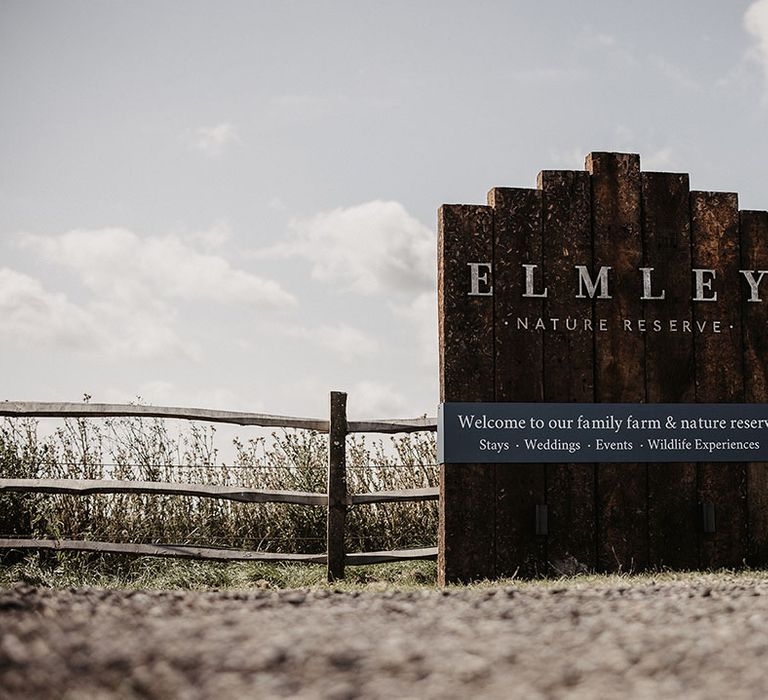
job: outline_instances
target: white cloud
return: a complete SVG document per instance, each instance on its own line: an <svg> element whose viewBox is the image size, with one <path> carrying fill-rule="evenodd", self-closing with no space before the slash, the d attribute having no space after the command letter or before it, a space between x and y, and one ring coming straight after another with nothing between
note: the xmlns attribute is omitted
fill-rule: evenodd
<svg viewBox="0 0 768 700"><path fill-rule="evenodd" d="M320 213L313 217L292 222L292 238L289 242L254 252L254 257L294 257L307 259L311 265L311 273L314 278L339 285L345 290L363 294L411 294L435 288L435 233L409 214L399 202L372 201L359 205Z"/></svg>
<svg viewBox="0 0 768 700"><path fill-rule="evenodd" d="M199 300L230 304L239 304L264 309L284 309L295 305L295 299L275 281L264 279L234 267L223 257L198 250L187 239L174 235L159 237L142 237L127 229L109 228L97 230L74 230L55 237L21 233L19 240L21 246L39 253L52 263L68 268L76 273L84 285L100 298L125 304L147 303L154 304L161 300Z"/></svg>
<svg viewBox="0 0 768 700"><path fill-rule="evenodd" d="M120 403L139 402L147 405L192 407L222 410L264 412L270 407L264 405L263 401L246 400L242 395L226 387L207 387L188 383L180 384L162 379L155 379L139 383L132 390L122 386L112 386L105 389L103 393L93 397L93 401L103 401L111 403Z"/></svg>
<svg viewBox="0 0 768 700"><path fill-rule="evenodd" d="M416 349L415 355L420 363L432 371L437 372L438 360L438 334L437 311L437 298L435 290L420 294L405 304L392 304L392 310L396 316L412 325L413 343Z"/></svg>
<svg viewBox="0 0 768 700"><path fill-rule="evenodd" d="M22 273L3 267L0 271L0 337L3 343L17 345L23 347L33 345L62 345L72 348L87 348L99 334L98 325L92 315L70 302L64 294L50 292L44 289L40 281Z"/></svg>
<svg viewBox="0 0 768 700"><path fill-rule="evenodd" d="M381 419L393 417L404 418L408 412L408 403L405 398L389 385L373 381L362 381L355 384L349 393L349 414L359 418L368 419Z"/></svg>
<svg viewBox="0 0 768 700"><path fill-rule="evenodd" d="M378 351L378 343L367 334L360 330L344 324L334 326L324 325L312 328L302 327L286 327L280 330L287 336L305 340L337 355L343 362L350 362L371 357Z"/></svg>
<svg viewBox="0 0 768 700"><path fill-rule="evenodd" d="M46 290L40 281L22 273L5 268L0 271L0 342L24 348L47 347L65 348L96 356L138 357L142 358L164 356L196 358L199 353L194 345L182 342L173 330L167 314L160 310L135 311L118 304L98 300L89 304L78 305L69 300L65 294Z"/></svg>
<svg viewBox="0 0 768 700"><path fill-rule="evenodd" d="M217 157L223 154L224 150L229 146L240 142L240 138L236 129L231 123L221 123L211 127L199 127L186 134L186 140L190 147L210 157Z"/></svg>
<svg viewBox="0 0 768 700"><path fill-rule="evenodd" d="M232 236L230 227L224 222L218 222L210 228L205 230L188 232L183 234L182 238L193 245L197 245L206 252L211 252L219 249L230 240Z"/></svg>
<svg viewBox="0 0 768 700"><path fill-rule="evenodd" d="M176 316L174 310L162 304L146 305L128 305L118 302L92 301L87 306L97 321L104 337L100 347L96 346L93 350L107 356L153 358L179 358L198 362L202 360L202 351L197 343L181 337L175 322Z"/></svg>
<svg viewBox="0 0 768 700"><path fill-rule="evenodd" d="M234 267L226 258L206 251L220 246L229 235L226 227L218 226L207 232L159 237L142 237L127 229L75 230L59 235L18 234L17 245L54 266L71 271L88 293L83 302L75 303L62 293L47 291L38 280L11 270L3 270L0 280L0 336L27 346L47 342L61 344L95 355L144 358L175 357L199 360L202 353L197 343L181 336L178 321L178 307L182 302L199 301L230 306L235 304L256 309L281 310L294 306L295 298L275 282Z"/></svg>
<svg viewBox="0 0 768 700"><path fill-rule="evenodd" d="M744 16L744 25L747 31L755 38L757 43L754 54L761 63L768 79L768 0L758 0L750 5L747 9Z"/></svg>
<svg viewBox="0 0 768 700"><path fill-rule="evenodd" d="M291 240L272 247L254 251L253 256L259 258L283 257L308 260L313 278L333 285L343 291L387 298L388 307L400 322L408 325L415 350L413 354L424 367L433 367L437 365L436 290L436 234L409 214L399 202L372 201L367 203L320 213L315 216L291 222ZM358 330L343 325L338 327L300 328L283 332L309 341L329 351L338 353L342 360L349 362L374 356L378 349L376 341Z"/></svg>

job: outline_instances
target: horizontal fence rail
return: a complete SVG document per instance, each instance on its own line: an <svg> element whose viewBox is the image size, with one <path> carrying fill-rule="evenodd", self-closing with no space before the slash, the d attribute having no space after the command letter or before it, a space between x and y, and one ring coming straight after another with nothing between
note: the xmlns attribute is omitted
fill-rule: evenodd
<svg viewBox="0 0 768 700"><path fill-rule="evenodd" d="M108 553L128 555L230 561L295 562L317 564L326 564L327 558L325 554L305 554L266 552L257 551L169 544L116 543L91 541L13 538L15 539L0 539L0 550L22 549L33 550L73 551L99 553ZM376 552L353 553L347 554L345 558L348 565L366 565L382 563L392 563L417 560L436 560L437 548L419 548Z"/></svg>
<svg viewBox="0 0 768 700"><path fill-rule="evenodd" d="M368 504L394 502L429 501L439 499L439 487L427 487L425 488L418 488L399 490L372 492L374 493L351 494L347 496L347 503L351 505L358 504Z"/></svg>
<svg viewBox="0 0 768 700"><path fill-rule="evenodd" d="M0 401L0 417L19 418L95 418L128 417L191 420L259 427L313 430L329 434L328 493L273 490L206 484L121 480L0 478L0 494L13 492L63 494L81 496L96 494L151 494L220 499L250 503L276 503L327 507L326 554L282 553L176 544L119 543L57 539L0 538L0 550L52 550L227 561L297 562L326 565L329 581L344 577L344 565L359 565L437 559L436 547L370 552L346 553L344 546L344 532L347 508L356 505L439 500L439 488L433 487L348 494L346 484L346 435L350 433L397 433L434 432L437 428L436 419L429 417L359 421L346 421L346 394L332 391L330 420L192 408L162 407L122 404L27 402Z"/></svg>
<svg viewBox="0 0 768 700"><path fill-rule="evenodd" d="M60 479L28 479L0 478L0 493L7 492L45 493L79 495L106 494L112 493L173 495L220 499L251 503L284 503L302 505L326 506L328 502L327 494L307 492L268 490L219 485L116 480ZM436 487L383 491L347 495L346 504L371 504L399 502L438 500L440 490Z"/></svg>
<svg viewBox="0 0 768 700"><path fill-rule="evenodd" d="M82 495L118 493L133 494L156 494L189 496L230 500L251 503L286 503L302 505L327 505L327 495L309 492L279 491L216 485L118 480L37 479L8 479L0 478L0 492L31 492Z"/></svg>
<svg viewBox="0 0 768 700"><path fill-rule="evenodd" d="M124 404L45 402L22 402L6 401L0 403L0 416L15 417L89 418L127 417L168 418L232 424L244 426L308 429L328 434L331 421L323 419L194 408L164 407ZM386 433L436 431L437 423L435 417L421 417L410 419L387 419L347 422L347 433Z"/></svg>
<svg viewBox="0 0 768 700"><path fill-rule="evenodd" d="M123 554L130 555L230 561L286 561L325 564L325 554L308 554L278 553L185 545L165 544L118 543L91 541L43 539L32 539L16 538L14 539L0 539L0 549L22 549L68 551Z"/></svg>

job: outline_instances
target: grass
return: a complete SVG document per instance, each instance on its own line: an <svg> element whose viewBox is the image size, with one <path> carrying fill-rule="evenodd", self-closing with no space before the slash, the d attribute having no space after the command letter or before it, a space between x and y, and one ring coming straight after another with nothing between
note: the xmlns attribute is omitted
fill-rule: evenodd
<svg viewBox="0 0 768 700"><path fill-rule="evenodd" d="M303 564L238 562L226 563L165 559L146 557L135 558L71 553L51 553L29 554L22 560L0 566L0 588L8 588L20 583L49 588L79 588L89 586L126 589L163 589L198 590L251 589L255 588L276 589L319 587L329 586L325 580L325 566ZM416 562L347 567L345 581L330 584L330 588L348 590L366 588L404 588L435 587L437 579L435 562Z"/></svg>
<svg viewBox="0 0 768 700"><path fill-rule="evenodd" d="M33 553L16 562L0 566L0 589L23 583L40 587L60 589L90 587L121 589L195 590L230 590L320 588L345 591L432 590L437 589L437 571L435 562L413 562L347 567L345 580L328 584L325 580L325 567L291 563L277 564L242 562L224 563L151 558L147 557L134 558L72 553ZM601 589L621 589L654 585L695 584L716 586L725 582L768 581L768 570L721 570L704 572L688 571L661 571L640 573L586 574L529 580L509 578L492 581L484 580L465 585L456 584L446 587L450 590L484 590L511 586L522 591Z"/></svg>

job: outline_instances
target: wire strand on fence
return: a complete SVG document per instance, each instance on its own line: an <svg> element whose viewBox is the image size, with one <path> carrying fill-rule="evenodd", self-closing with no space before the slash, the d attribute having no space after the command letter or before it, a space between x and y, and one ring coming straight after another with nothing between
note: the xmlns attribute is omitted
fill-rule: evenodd
<svg viewBox="0 0 768 700"><path fill-rule="evenodd" d="M319 465L285 465L263 464L244 465L226 464L176 464L154 463L122 463L100 462L70 462L56 461L56 465L71 467L145 468L158 469L203 469L207 470L240 469L246 470L250 469L316 471L326 471L327 467ZM439 467L439 463L415 463L411 464L381 464L359 465L347 465L347 470L386 469L408 469L420 467Z"/></svg>

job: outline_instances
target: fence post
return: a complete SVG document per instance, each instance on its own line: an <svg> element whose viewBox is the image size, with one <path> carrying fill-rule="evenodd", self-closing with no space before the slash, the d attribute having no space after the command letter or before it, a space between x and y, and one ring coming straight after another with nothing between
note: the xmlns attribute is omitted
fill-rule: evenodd
<svg viewBox="0 0 768 700"><path fill-rule="evenodd" d="M345 555L344 536L347 501L346 468L346 444L347 426L346 411L347 393L332 391L330 395L330 419L328 451L329 455L327 489L328 499L327 522L327 580L331 582L344 578Z"/></svg>

